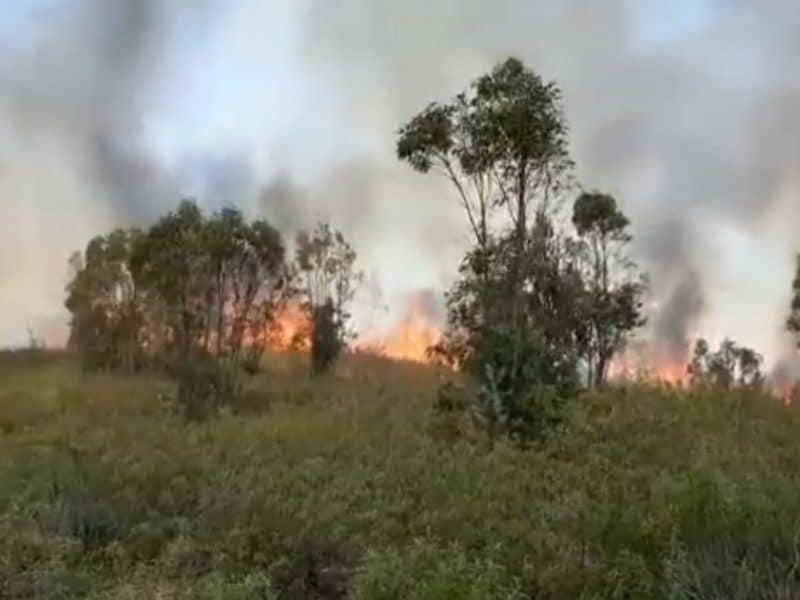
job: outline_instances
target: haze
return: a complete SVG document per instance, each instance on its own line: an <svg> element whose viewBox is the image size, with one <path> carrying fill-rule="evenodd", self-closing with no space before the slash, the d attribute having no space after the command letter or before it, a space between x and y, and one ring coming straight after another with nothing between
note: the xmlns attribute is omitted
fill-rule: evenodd
<svg viewBox="0 0 800 600"><path fill-rule="evenodd" d="M324 218L343 231L357 247L367 279L355 314L363 332L401 320L410 302L440 316L435 302L450 283L467 237L450 188L413 172L393 156L397 128L432 100L446 100L502 58L512 54L563 88L578 179L583 186L613 192L632 221L637 259L652 279L647 336L656 347L681 348L696 334L717 340L726 334L763 351L770 365L789 356L783 330L800 224L797 207L800 161L800 8L793 0L740 3L721 0L565 2L392 1L140 0L20 0L0 7L0 297L0 346L26 343L26 326L52 344L64 343L68 318L62 306L69 254L112 226L148 222L190 195L210 209L230 203L275 222L288 233Z"/></svg>

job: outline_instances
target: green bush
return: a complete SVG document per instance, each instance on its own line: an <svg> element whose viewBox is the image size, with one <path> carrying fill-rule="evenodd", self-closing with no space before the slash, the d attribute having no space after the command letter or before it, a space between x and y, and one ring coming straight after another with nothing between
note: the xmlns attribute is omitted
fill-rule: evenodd
<svg viewBox="0 0 800 600"><path fill-rule="evenodd" d="M277 600L280 596L274 591L270 577L262 573L258 572L236 578L229 578L216 574L210 577L203 583L199 596L199 600Z"/></svg>
<svg viewBox="0 0 800 600"><path fill-rule="evenodd" d="M336 318L336 312L332 300L328 299L322 305L313 309L311 339L311 365L313 374L323 374L331 371L343 348L341 325Z"/></svg>
<svg viewBox="0 0 800 600"><path fill-rule="evenodd" d="M178 382L178 403L182 410L185 418L190 421L202 421L217 415L225 407L230 407L239 399L242 390L241 375L237 367L224 358L217 358L208 357L189 359L184 365L180 371Z"/></svg>
<svg viewBox="0 0 800 600"><path fill-rule="evenodd" d="M679 535L667 561L666 578L677 597L701 599L794 598L800 594L800 523L796 510L788 510L794 492L778 487L756 488L754 482L735 482L717 469L704 468L690 471L678 480L671 505L672 517Z"/></svg>
<svg viewBox="0 0 800 600"><path fill-rule="evenodd" d="M355 580L355 598L359 600L513 600L523 598L518 582L499 565L489 560L472 560L460 549L456 547L441 549L426 545L413 545L404 552L391 549L369 552Z"/></svg>
<svg viewBox="0 0 800 600"><path fill-rule="evenodd" d="M554 347L533 333L522 339L504 327L493 327L483 332L474 352L463 366L473 381L471 388L459 388L448 382L440 389L435 407L437 411L452 412L466 409L470 411L479 427L487 433L491 441L503 435L523 446L543 439L560 421L566 401L575 395L579 389L575 358L564 348Z"/></svg>
<svg viewBox="0 0 800 600"><path fill-rule="evenodd" d="M20 424L0 436L0 597L106 599L236 597L308 598L326 589L357 598L583 598L790 599L800 596L800 412L767 397L637 386L589 393L559 408L559 426L548 430L546 442L523 449L501 436L491 452L473 441L468 412L431 412L441 374L423 366L348 356L350 377L307 378L307 365L280 355L270 358L270 371L247 382L253 409L190 425L164 416L155 392L168 383L144 375L86 374L74 364L20 363L5 370L0 397L0 419ZM436 426L443 419L458 433L442 444ZM260 397L270 412L256 410Z"/></svg>

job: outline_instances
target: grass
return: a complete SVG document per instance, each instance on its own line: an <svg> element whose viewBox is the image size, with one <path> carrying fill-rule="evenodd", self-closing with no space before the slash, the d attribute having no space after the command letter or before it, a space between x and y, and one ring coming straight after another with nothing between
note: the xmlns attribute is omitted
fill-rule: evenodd
<svg viewBox="0 0 800 600"><path fill-rule="evenodd" d="M338 375L312 381L296 357L273 357L267 370L251 381L241 404L231 413L206 423L185 423L164 407L157 392L171 389L171 382L146 377L82 373L66 356L0 356L0 598L185 598L228 599L272 598L441 599L606 598L800 599L800 418L797 411L768 398L743 395L689 394L646 386L618 388L575 401L564 424L542 448L524 451L500 444L491 451L467 423L431 412L440 375L430 368L365 357L353 358Z"/></svg>

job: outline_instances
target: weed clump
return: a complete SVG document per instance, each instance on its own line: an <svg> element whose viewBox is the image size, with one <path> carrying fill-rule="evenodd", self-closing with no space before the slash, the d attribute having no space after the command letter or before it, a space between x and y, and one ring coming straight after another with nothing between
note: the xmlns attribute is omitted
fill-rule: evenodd
<svg viewBox="0 0 800 600"><path fill-rule="evenodd" d="M187 361L179 371L178 382L177 401L184 417L190 421L203 421L218 414L235 403L242 395L241 377L234 367L221 360L199 359Z"/></svg>

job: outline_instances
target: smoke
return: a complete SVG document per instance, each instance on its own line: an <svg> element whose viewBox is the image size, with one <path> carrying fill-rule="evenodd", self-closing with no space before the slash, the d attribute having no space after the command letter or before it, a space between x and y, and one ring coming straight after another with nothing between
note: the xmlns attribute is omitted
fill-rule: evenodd
<svg viewBox="0 0 800 600"><path fill-rule="evenodd" d="M143 145L143 118L149 99L147 94L156 77L166 35L166 14L161 3L154 0L94 2L80 0L67 6L59 6L38 13L37 43L26 51L10 51L0 71L0 103L11 137L4 145L3 154L7 158L19 145L56 144L60 146L56 164L39 160L44 176L49 168L72 164L80 171L81 183L97 196L93 202L107 204L115 213L140 219L151 217L174 188L167 175L155 163ZM31 148L32 154L41 148Z"/></svg>
<svg viewBox="0 0 800 600"><path fill-rule="evenodd" d="M360 294L361 311L374 312L375 305L387 306L394 317L403 312L409 290L436 287L440 293L448 283L458 261L463 241L451 216L445 208L451 205L447 198L442 198L440 185L430 186L424 178L410 177L391 162L387 165L366 159L344 162L316 180L304 185L287 172L278 173L262 187L259 196L259 212L289 236L302 229L310 229L320 222L327 222L344 233L357 252L359 268L369 275L367 283L375 288L371 294Z"/></svg>
<svg viewBox="0 0 800 600"><path fill-rule="evenodd" d="M5 209L0 232L0 275L4 291L0 300L0 338L5 343L25 342L24 318L30 319L35 333L51 342L63 340L65 315L59 309L66 280L66 260L72 251L83 247L88 238L116 224L150 218L175 194L174 184L143 146L143 118L165 41L165 21L162 4L153 0L92 2L81 0L64 5L51 5L30 13L32 34L27 44L14 44L12 40L2 39L0 65L0 201Z"/></svg>
<svg viewBox="0 0 800 600"><path fill-rule="evenodd" d="M314 210L308 196L289 175L282 173L264 185L259 194L260 208L265 215L281 230L292 230L296 231L313 227L315 221Z"/></svg>
<svg viewBox="0 0 800 600"><path fill-rule="evenodd" d="M119 224L146 221L172 207L180 195L190 194L212 205L234 203L273 221L288 234L327 219L353 242L374 295L393 310L416 289L446 289L468 238L458 204L446 183L413 172L393 157L397 128L433 100L447 100L502 58L516 54L545 78L556 80L563 90L579 182L615 194L633 223L635 257L650 275L652 300L649 328L661 354L683 357L692 336L714 330L776 356L786 354L781 328L800 225L795 217L800 184L800 9L793 0L770 0L754 5L717 0L639 1L443 0L438 2L371 0L258 3L210 0L176 3L165 0L49 0L49 6L31 14L27 30L14 38L0 30L0 201L6 210L0 230L0 342L25 341L25 318L39 335L58 327L67 255L93 235Z"/></svg>
<svg viewBox="0 0 800 600"><path fill-rule="evenodd" d="M653 329L653 350L657 357L671 364L684 362L688 356L690 340L688 334L704 307L704 302L700 285L699 275L693 270L687 270L681 273L681 277L674 286L663 307L657 314Z"/></svg>
<svg viewBox="0 0 800 600"><path fill-rule="evenodd" d="M760 298L760 305L740 305L735 301L757 287L788 293L794 233L776 225L791 216L797 201L786 189L797 190L800 161L800 44L796 35L800 21L800 7L789 0L774 0L764 7L719 1L665 3L608 2L448 1L435 3L351 2L346 7L318 1L309 13L310 61L329 82L347 80L346 94L365 134L390 130L435 99L446 100L497 61L513 53L546 78L556 80L563 89L579 180L588 187L598 187L616 194L634 224L636 257L650 275L654 309L650 317L651 336L659 340L659 350L676 359L684 356L691 336L707 324L708 314L726 314L730 330L725 333L777 353L783 314L774 314L775 298ZM771 240L767 264L725 265L731 249L722 242L732 229L745 241L759 240L767 231L779 234ZM743 329L745 311L765 311L758 329Z"/></svg>
<svg viewBox="0 0 800 600"><path fill-rule="evenodd" d="M704 283L699 270L705 267L701 257L707 255L706 250L699 252L704 243L695 228L695 224L681 212L653 225L651 231L644 233L644 243L639 244L637 249L651 276L655 278L658 295L655 310L651 310L650 337L649 352L657 361L672 365L684 363L688 356L692 333L697 333L700 319L706 306Z"/></svg>

